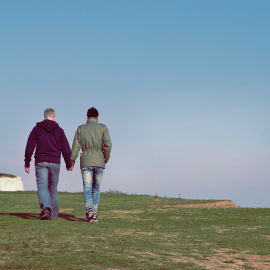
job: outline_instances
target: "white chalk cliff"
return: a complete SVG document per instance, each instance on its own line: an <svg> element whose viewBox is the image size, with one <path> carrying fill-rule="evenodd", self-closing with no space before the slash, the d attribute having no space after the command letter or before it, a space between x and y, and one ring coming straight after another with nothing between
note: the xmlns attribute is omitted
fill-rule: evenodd
<svg viewBox="0 0 270 270"><path fill-rule="evenodd" d="M10 177L0 177L0 191L24 191L23 184L21 177L12 178Z"/></svg>

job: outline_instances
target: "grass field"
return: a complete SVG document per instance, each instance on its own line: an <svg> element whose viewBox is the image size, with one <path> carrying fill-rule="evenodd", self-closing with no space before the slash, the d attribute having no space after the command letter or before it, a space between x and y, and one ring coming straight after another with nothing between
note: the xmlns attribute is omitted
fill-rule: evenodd
<svg viewBox="0 0 270 270"><path fill-rule="evenodd" d="M36 220L39 215L37 192L0 192L1 200L0 210L1 228L1 249L0 268L5 269L108 269L112 270L121 269L270 269L270 208L234 208L196 207L189 204L201 204L212 203L216 201L191 200L141 195L129 195L118 192L107 192L101 194L98 223L86 223L82 193L59 193L60 199L60 211L59 218L54 221L42 221ZM187 204L189 207L180 207Z"/></svg>
<svg viewBox="0 0 270 270"><path fill-rule="evenodd" d="M14 178L18 177L17 176L10 174L0 173L0 178L3 177Z"/></svg>

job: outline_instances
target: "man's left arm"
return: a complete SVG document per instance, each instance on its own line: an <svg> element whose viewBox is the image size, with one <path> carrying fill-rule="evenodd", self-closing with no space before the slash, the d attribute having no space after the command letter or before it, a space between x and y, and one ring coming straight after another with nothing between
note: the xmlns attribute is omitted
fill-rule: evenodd
<svg viewBox="0 0 270 270"><path fill-rule="evenodd" d="M70 159L71 153L70 146L67 139L65 134L64 131L65 130L62 130L61 143L61 151L66 164L66 168L69 170L70 170L72 166L71 157Z"/></svg>
<svg viewBox="0 0 270 270"><path fill-rule="evenodd" d="M25 164L25 170L28 174L30 171L30 164L34 150L36 146L36 137L35 128L33 128L28 138L27 145L26 143L25 156L25 160L24 158Z"/></svg>
<svg viewBox="0 0 270 270"><path fill-rule="evenodd" d="M105 127L103 138L103 146L102 148L105 161L106 164L109 161L112 145L111 139L109 133L109 132L106 126Z"/></svg>
<svg viewBox="0 0 270 270"><path fill-rule="evenodd" d="M75 161L77 159L79 152L81 148L80 141L79 142L80 134L80 128L79 126L75 134L72 146L71 159L72 164L74 167Z"/></svg>

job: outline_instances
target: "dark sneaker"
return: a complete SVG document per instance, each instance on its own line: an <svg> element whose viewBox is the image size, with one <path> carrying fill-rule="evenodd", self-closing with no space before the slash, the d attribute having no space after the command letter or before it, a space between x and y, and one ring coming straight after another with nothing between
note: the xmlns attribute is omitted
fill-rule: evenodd
<svg viewBox="0 0 270 270"><path fill-rule="evenodd" d="M42 211L38 219L39 220L46 220L50 217L50 213L49 209L46 209Z"/></svg>
<svg viewBox="0 0 270 270"><path fill-rule="evenodd" d="M94 214L92 218L91 222L98 222L98 219L96 214Z"/></svg>
<svg viewBox="0 0 270 270"><path fill-rule="evenodd" d="M94 213L92 208L91 208L87 211L86 216L86 222L91 222L91 221L93 217L93 215Z"/></svg>

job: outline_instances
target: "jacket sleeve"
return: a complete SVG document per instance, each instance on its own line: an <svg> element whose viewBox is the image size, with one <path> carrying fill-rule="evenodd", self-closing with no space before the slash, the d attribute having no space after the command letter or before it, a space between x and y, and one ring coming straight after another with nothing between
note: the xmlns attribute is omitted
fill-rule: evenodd
<svg viewBox="0 0 270 270"><path fill-rule="evenodd" d="M71 157L70 159L71 153L70 146L67 139L65 134L64 131L65 130L62 130L61 143L61 151L66 164L66 168L68 169L68 168L72 167L72 166Z"/></svg>
<svg viewBox="0 0 270 270"><path fill-rule="evenodd" d="M104 156L105 162L106 164L109 161L112 145L111 139L107 128L106 126L104 132L103 136L102 151Z"/></svg>
<svg viewBox="0 0 270 270"><path fill-rule="evenodd" d="M79 126L75 134L72 146L71 159L72 165L74 166L76 159L79 153L81 147L80 144L80 128Z"/></svg>
<svg viewBox="0 0 270 270"><path fill-rule="evenodd" d="M36 136L35 127L34 127L31 132L28 138L28 139L25 151L25 160L24 158L25 163L25 167L29 168L33 153L36 146Z"/></svg>

